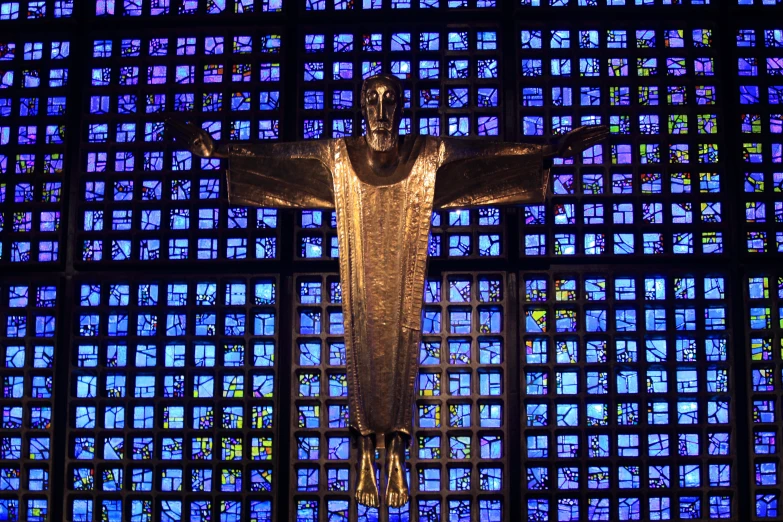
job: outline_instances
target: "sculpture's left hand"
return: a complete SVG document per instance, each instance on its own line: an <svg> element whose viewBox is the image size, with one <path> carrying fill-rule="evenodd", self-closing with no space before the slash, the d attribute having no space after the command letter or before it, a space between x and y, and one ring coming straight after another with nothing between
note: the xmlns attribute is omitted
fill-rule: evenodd
<svg viewBox="0 0 783 522"><path fill-rule="evenodd" d="M585 126L576 128L565 135L558 144L552 146L549 157L571 157L578 154L584 150L597 144L604 140L609 134L609 129L605 126Z"/></svg>
<svg viewBox="0 0 783 522"><path fill-rule="evenodd" d="M205 158L218 157L223 157L214 141L209 134L193 123L181 121L175 118L166 118L166 129L175 139L179 143L190 150L194 155Z"/></svg>

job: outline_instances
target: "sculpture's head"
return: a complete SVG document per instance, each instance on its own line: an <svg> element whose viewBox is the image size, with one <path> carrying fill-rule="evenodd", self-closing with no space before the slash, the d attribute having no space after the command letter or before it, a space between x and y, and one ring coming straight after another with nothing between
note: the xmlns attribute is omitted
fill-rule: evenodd
<svg viewBox="0 0 783 522"><path fill-rule="evenodd" d="M393 149L398 142L401 113L403 103L402 99L403 95L402 85L399 79L390 75L383 74L372 76L363 82L360 101L367 128L365 140L371 149L378 152L387 152Z"/></svg>

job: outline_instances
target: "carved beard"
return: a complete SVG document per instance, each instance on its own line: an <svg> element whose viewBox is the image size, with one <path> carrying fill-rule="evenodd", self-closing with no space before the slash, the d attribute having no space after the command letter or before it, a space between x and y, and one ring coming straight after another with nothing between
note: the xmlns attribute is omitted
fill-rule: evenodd
<svg viewBox="0 0 783 522"><path fill-rule="evenodd" d="M397 140L397 133L391 130L385 131L384 130L378 131L371 130L366 134L366 142L371 149L377 152L386 152L393 149L395 147Z"/></svg>

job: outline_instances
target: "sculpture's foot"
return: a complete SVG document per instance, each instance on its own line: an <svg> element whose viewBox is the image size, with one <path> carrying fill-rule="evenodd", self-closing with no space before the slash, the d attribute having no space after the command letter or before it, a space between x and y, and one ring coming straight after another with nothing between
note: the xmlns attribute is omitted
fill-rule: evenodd
<svg viewBox="0 0 783 522"><path fill-rule="evenodd" d="M359 474L356 491L356 499L358 503L370 507L379 507L379 496L374 467L375 448L372 440L370 436L359 436L358 444L359 448L358 469Z"/></svg>
<svg viewBox="0 0 783 522"><path fill-rule="evenodd" d="M409 495L406 475L405 470L405 443L402 435L397 432L392 438L390 443L387 448L387 459L386 463L387 483L385 498L385 502L387 506L395 508L401 507L407 503L409 499Z"/></svg>

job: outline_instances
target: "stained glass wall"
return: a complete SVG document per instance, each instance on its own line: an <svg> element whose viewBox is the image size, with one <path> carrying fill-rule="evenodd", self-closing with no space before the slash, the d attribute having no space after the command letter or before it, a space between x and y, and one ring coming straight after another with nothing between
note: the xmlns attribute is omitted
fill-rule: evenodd
<svg viewBox="0 0 783 522"><path fill-rule="evenodd" d="M780 473L778 460L780 433L780 396L782 345L780 336L783 314L780 300L783 295L783 279L774 271L761 271L749 275L744 279L748 310L744 319L748 328L746 335L747 357L750 362L750 378L748 383L751 405L747 421L752 427L752 458L749 464L752 480L754 520L767 520L780 518Z"/></svg>
<svg viewBox="0 0 783 522"><path fill-rule="evenodd" d="M749 254L770 255L783 251L783 233L779 224L783 221L783 204L780 194L783 189L783 176L780 165L783 161L783 121L779 107L783 102L783 59L780 52L783 47L783 31L779 29L768 29L742 28L736 32L736 61L739 84L739 101L741 109L742 155L745 201L744 226L745 251Z"/></svg>
<svg viewBox="0 0 783 522"><path fill-rule="evenodd" d="M495 207L481 207L481 208L444 211L434 211L432 215L428 255L432 258L463 258L468 259L502 257L507 256L507 247L505 243L504 222L506 218L501 208ZM304 210L297 215L295 256L302 259L339 258L339 249L337 239L336 216L335 211L311 210Z"/></svg>
<svg viewBox="0 0 783 522"><path fill-rule="evenodd" d="M68 18L72 17L74 10L74 0L30 0L26 1L6 1L0 2L0 21L26 20L57 19Z"/></svg>
<svg viewBox="0 0 783 522"><path fill-rule="evenodd" d="M92 40L89 89L83 95L90 113L84 117L78 224L81 261L102 264L125 261L158 262L192 260L260 260L277 258L277 212L273 209L251 209L228 206L225 194L222 160L197 158L164 139L164 119L167 112L201 125L215 140L242 141L278 139L279 124L281 35L254 29L230 34L211 32L207 36L203 29L179 38L169 35L121 38L111 37Z"/></svg>
<svg viewBox="0 0 783 522"><path fill-rule="evenodd" d="M522 331L523 424L524 485L527 520L672 520L733 517L735 500L732 489L736 474L734 427L736 423L732 399L729 285L725 273L632 271L597 268L524 274L520 282Z"/></svg>
<svg viewBox="0 0 783 522"><path fill-rule="evenodd" d="M387 517L395 521L780 520L781 303L777 258L783 244L781 181L782 5L780 0L89 0L0 0L0 328L0 408L0 520L105 522L376 521L387 515L354 503L355 455L346 426L346 386L335 217L331 210L256 209L229 205L225 185L226 160L195 158L165 133L168 117L194 122L222 143L253 143L362 136L361 80L379 71L399 76L405 88L402 134L551 143L579 125L609 125L610 138L575 158L555 161L546 203L433 212L413 438L407 465L413 500Z"/></svg>
<svg viewBox="0 0 783 522"><path fill-rule="evenodd" d="M608 124L612 134L605 144L593 146L578 158L558 161L552 171L552 199L545 204L526 205L523 215L522 256L567 257L652 255L661 257L695 255L718 256L724 253L725 223L719 128L723 126L715 75L716 42L713 28L703 26L648 25L613 28L605 24L572 28L550 24L536 28L524 25L519 40L520 140L538 136L557 137L580 125Z"/></svg>

